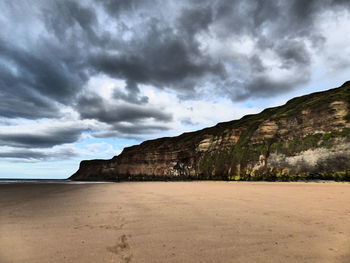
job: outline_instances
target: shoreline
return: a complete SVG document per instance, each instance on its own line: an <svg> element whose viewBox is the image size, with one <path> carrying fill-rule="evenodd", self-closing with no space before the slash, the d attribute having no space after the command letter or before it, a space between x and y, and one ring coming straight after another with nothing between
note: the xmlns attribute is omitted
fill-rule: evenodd
<svg viewBox="0 0 350 263"><path fill-rule="evenodd" d="M1 179L0 177L0 184L80 184L117 183L149 182L242 182L240 183L249 182L254 183L258 182L265 183L350 183L350 181L325 180L297 180L281 181L275 180L277 181L257 180L225 180L203 179L168 179L160 180L162 179L156 180L122 180L118 181L114 180L81 180L59 179L5 179L7 178Z"/></svg>

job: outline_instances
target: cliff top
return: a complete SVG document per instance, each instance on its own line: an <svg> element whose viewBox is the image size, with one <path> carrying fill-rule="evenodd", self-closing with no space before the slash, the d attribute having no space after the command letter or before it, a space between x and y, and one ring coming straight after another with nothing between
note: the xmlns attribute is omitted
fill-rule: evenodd
<svg viewBox="0 0 350 263"><path fill-rule="evenodd" d="M288 101L283 105L275 107L267 108L256 114L245 115L241 119L218 123L214 126L191 132L186 132L174 137L164 137L145 141L138 145L127 147L123 150L134 148L132 147L147 147L151 144L155 147L169 140L181 142L191 140L199 135L203 135L207 134L210 135L214 134L215 135L223 131L228 128L236 128L246 126L255 126L268 119L273 120L278 119L282 117L295 115L301 112L304 108L308 107L309 108L320 107L320 105L329 103L338 99L341 100L346 100L350 102L350 81L348 81L339 87L323 91L313 93L293 98ZM345 118L350 119L350 114Z"/></svg>

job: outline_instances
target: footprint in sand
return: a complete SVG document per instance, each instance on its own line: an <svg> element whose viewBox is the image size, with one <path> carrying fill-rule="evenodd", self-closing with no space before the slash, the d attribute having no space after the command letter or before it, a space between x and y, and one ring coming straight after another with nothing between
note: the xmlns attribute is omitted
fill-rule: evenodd
<svg viewBox="0 0 350 263"><path fill-rule="evenodd" d="M119 239L116 245L111 247L107 247L107 249L108 251L117 255L121 257L121 259L123 259L125 263L130 263L132 258L132 254L130 252L130 246L128 242L128 238L124 233ZM130 238L130 235L129 236Z"/></svg>

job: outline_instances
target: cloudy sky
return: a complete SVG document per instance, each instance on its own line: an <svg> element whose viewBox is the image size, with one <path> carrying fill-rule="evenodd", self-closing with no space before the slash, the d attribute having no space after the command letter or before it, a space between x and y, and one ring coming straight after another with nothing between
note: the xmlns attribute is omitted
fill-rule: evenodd
<svg viewBox="0 0 350 263"><path fill-rule="evenodd" d="M90 0L86 1L62 0L0 0L0 178L66 178L78 169L80 159L109 158L120 153L123 147L139 143L144 140L164 136L171 136L213 125L218 122L236 119L246 114L259 112L263 108L282 104L292 97L335 87L350 79L350 2L346 0L266 0L262 1L210 0L169 1L165 0Z"/></svg>

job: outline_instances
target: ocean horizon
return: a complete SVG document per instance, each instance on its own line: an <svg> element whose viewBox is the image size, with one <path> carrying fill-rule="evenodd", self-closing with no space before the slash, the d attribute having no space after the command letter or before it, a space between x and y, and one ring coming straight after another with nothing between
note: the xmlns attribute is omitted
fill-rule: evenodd
<svg viewBox="0 0 350 263"><path fill-rule="evenodd" d="M88 184L105 183L109 183L111 182L103 181L73 181L66 179L13 179L3 178L5 179L0 179L0 184Z"/></svg>

